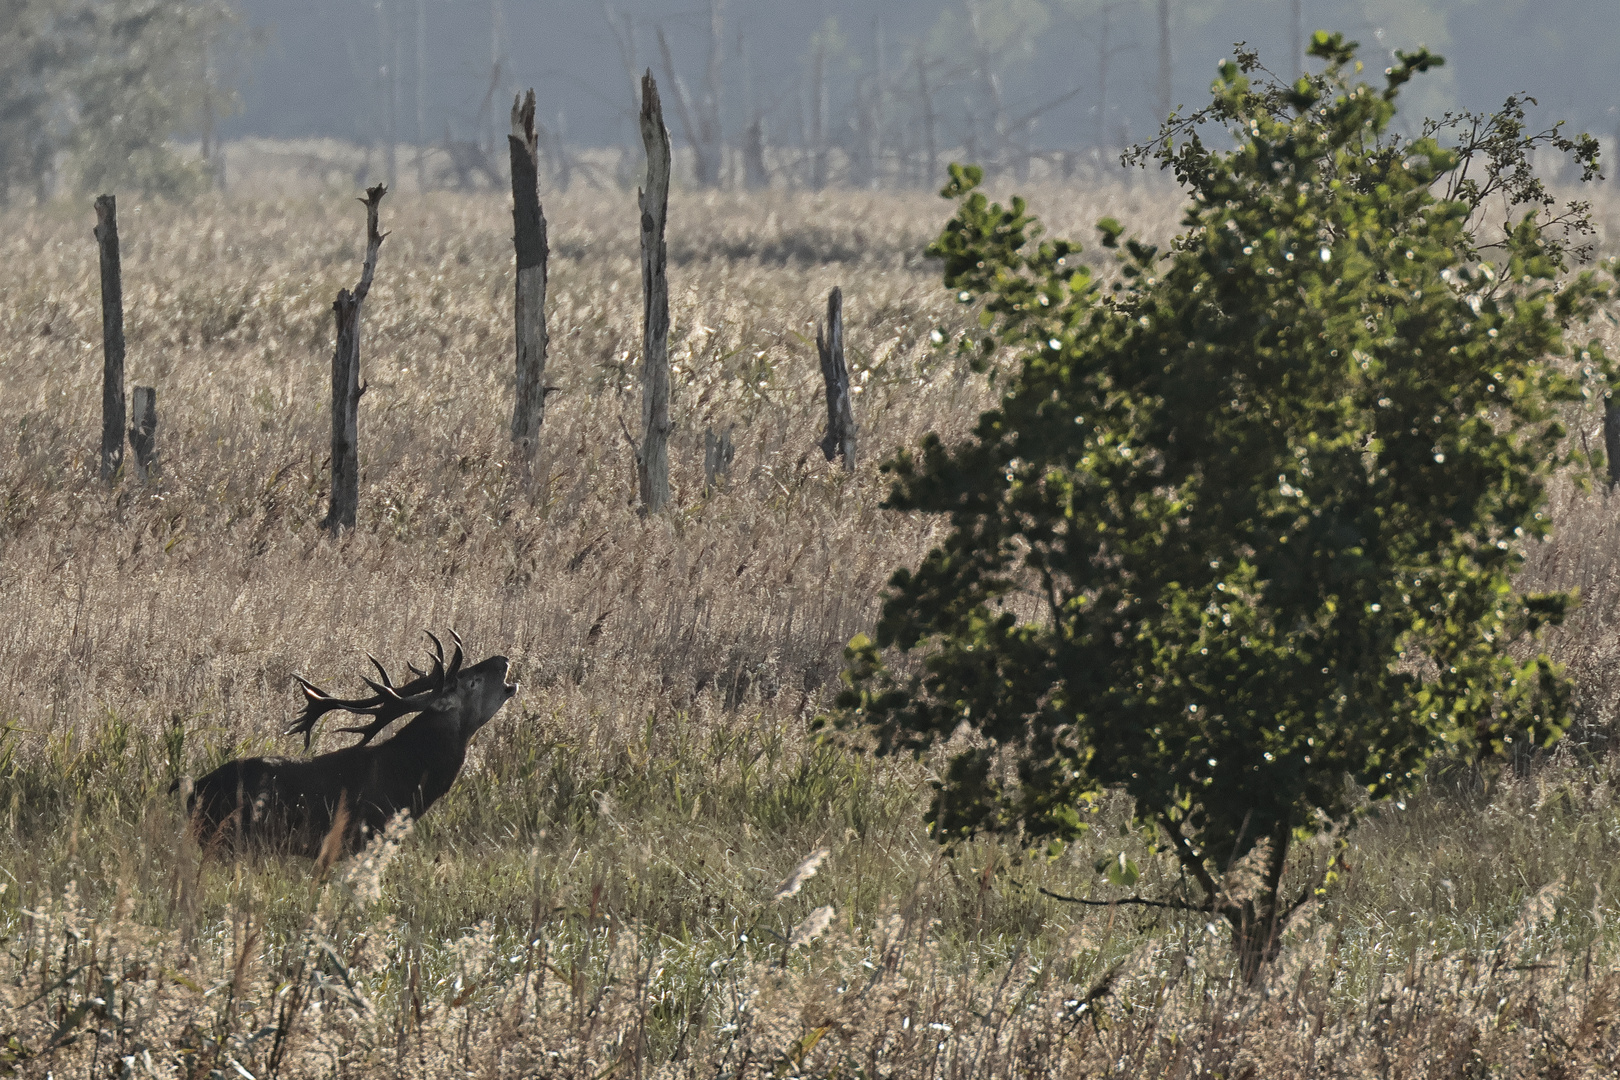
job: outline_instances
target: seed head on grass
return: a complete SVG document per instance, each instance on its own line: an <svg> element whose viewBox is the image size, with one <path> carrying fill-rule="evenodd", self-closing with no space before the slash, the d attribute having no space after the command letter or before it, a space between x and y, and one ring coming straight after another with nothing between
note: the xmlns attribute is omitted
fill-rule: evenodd
<svg viewBox="0 0 1620 1080"><path fill-rule="evenodd" d="M772 901L779 901L797 894L805 881L816 874L821 863L830 853L827 847L819 847L804 858L777 887L772 896Z"/></svg>
<svg viewBox="0 0 1620 1080"><path fill-rule="evenodd" d="M388 823L382 832L375 835L341 879L359 904L369 907L380 902L382 895L382 877L413 827L413 821L406 811L401 810Z"/></svg>
<svg viewBox="0 0 1620 1080"><path fill-rule="evenodd" d="M833 905L825 905L812 910L791 932L788 944L789 950L810 944L826 930L834 915Z"/></svg>

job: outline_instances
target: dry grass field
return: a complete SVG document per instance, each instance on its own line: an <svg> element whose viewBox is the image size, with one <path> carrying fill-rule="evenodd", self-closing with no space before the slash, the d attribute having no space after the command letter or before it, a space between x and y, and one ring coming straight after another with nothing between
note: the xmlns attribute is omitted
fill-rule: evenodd
<svg viewBox="0 0 1620 1080"><path fill-rule="evenodd" d="M675 194L670 215L675 506L645 521L631 506L641 304L633 195L580 192L545 199L552 230L550 404L535 460L509 451L512 260L508 201L495 195L406 194L383 202L387 239L364 318L360 526L337 542L324 534L332 296L358 276L364 216L348 192L225 196L182 207L120 201L130 381L159 388L161 473L153 483L99 484L100 304L88 203L0 214L0 1003L0 1072L36 1076L1038 1076L1225 1077L1612 1076L1619 1067L1620 759L1610 753L1620 601L1620 503L1567 482L1556 496L1557 540L1531 554L1538 585L1581 588L1585 607L1552 644L1582 685L1580 738L1498 774L1442 762L1421 798L1376 810L1353 834L1348 875L1298 927L1283 960L1257 989L1234 984L1226 935L1185 914L1061 903L1042 894L1116 897L1093 863L1123 849L1143 864L1145 894L1173 886L1175 870L1127 833L1121 806L1103 807L1093 841L1049 863L991 843L944 855L923 832L929 763L869 759L815 740L809 725L836 685L843 642L871 623L887 573L926 550L941 523L882 511L881 458L930 429L960 436L995 392L931 339L970 325L921 252L950 209L927 193ZM355 688L369 650L395 667L424 653L422 629L455 626L478 655L508 654L523 690L479 737L458 786L415 828L318 879L310 863L202 861L186 839L171 784L242 753L294 752L295 671L329 688ZM831 285L843 286L863 459L852 478L822 460L814 320ZM1030 192L1056 231L1085 238L1104 213L1160 239L1174 232L1175 194L1147 181L1134 187ZM703 438L730 428L738 450L729 483L703 492ZM1620 202L1598 202L1611 252ZM1590 439L1596 408L1570 421Z"/></svg>

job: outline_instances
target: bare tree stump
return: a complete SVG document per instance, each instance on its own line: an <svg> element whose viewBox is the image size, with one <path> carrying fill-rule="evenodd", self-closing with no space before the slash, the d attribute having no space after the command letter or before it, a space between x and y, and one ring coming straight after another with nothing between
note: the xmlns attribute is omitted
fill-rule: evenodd
<svg viewBox="0 0 1620 1080"><path fill-rule="evenodd" d="M536 99L532 87L521 101L515 98L512 113L512 130L509 140L516 263L515 327L516 345L516 378L514 411L511 430L512 438L527 456L534 454L544 416L545 390L543 383L548 339L545 318L548 256L547 225L538 195L538 136L535 120Z"/></svg>
<svg viewBox="0 0 1620 1080"><path fill-rule="evenodd" d="M827 430L819 444L829 463L841 454L845 471L854 473L856 460L856 428L852 410L850 380L844 353L841 289L835 286L828 295L825 327L818 321L816 341L824 381L828 415Z"/></svg>
<svg viewBox="0 0 1620 1080"><path fill-rule="evenodd" d="M98 221L94 233L99 245L104 357L103 412L100 465L100 479L111 482L122 463L125 434L126 404L124 385L125 338L124 334L119 241L117 228L115 196L103 193L94 203Z"/></svg>
<svg viewBox="0 0 1620 1080"><path fill-rule="evenodd" d="M705 431L705 454L704 465L706 494L718 486L719 481L729 477L735 451L730 428L717 436L711 427Z"/></svg>
<svg viewBox="0 0 1620 1080"><path fill-rule="evenodd" d="M385 235L379 231L379 205L388 188L380 183L367 190L364 202L367 208L367 246L360 278L353 291L341 288L333 304L336 330L336 343L332 365L331 493L329 512L321 527L334 533L355 526L358 502L357 414L359 400L366 388L360 381L360 330L362 306L372 283L381 243Z"/></svg>
<svg viewBox="0 0 1620 1080"><path fill-rule="evenodd" d="M133 450L138 478L144 483L156 470L156 450L155 435L157 426L156 391L153 387L136 386L133 391L132 423L128 431L129 442Z"/></svg>
<svg viewBox="0 0 1620 1080"><path fill-rule="evenodd" d="M644 339L641 377L643 396L643 438L636 450L639 495L644 513L657 513L670 499L668 445L671 430L669 366L667 348L669 321L666 242L665 236L671 161L670 139L663 118L657 87L649 69L643 76L640 124L647 161L646 186L639 194L641 259L644 299Z"/></svg>

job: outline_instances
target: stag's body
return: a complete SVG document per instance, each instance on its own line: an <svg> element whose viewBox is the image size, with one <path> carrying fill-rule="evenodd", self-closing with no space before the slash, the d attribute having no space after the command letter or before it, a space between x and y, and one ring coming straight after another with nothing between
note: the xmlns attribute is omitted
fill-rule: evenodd
<svg viewBox="0 0 1620 1080"><path fill-rule="evenodd" d="M307 739L320 715L337 709L374 715L377 721L361 730L361 743L311 758L259 757L233 760L196 781L187 804L197 838L206 849L239 851L247 847L318 858L330 837L340 841L336 853L353 853L401 812L417 819L450 788L463 764L470 739L518 689L505 681L509 661L499 655L461 672L459 646L448 669L436 660L434 672L396 691L385 675L375 698L341 702L304 683L308 702L303 718L289 733L303 731ZM386 741L370 746L370 739L394 719L412 712L420 714Z"/></svg>

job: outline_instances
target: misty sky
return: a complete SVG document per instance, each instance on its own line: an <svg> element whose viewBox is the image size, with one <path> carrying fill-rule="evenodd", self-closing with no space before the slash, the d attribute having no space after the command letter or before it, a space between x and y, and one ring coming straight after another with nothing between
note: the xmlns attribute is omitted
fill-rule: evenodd
<svg viewBox="0 0 1620 1080"><path fill-rule="evenodd" d="M383 67L396 58L395 121L400 142L417 138L417 13L423 18L422 116L427 140L477 137L477 109L490 88L492 55L503 61L497 117L504 116L516 88L536 87L542 118L565 121L569 142L590 145L625 143L633 137L626 69L599 0L238 0L247 27L257 31L236 73L243 109L226 126L226 135L331 136L360 141L381 140L388 120ZM727 140L735 143L751 94L764 116L769 142L797 143L806 124L810 43L818 30L830 31L827 88L833 134L847 130L858 85L878 71L885 75L887 123L914 123L917 56L930 57L942 134L959 144L986 113L984 81L977 76L965 0L727 0L724 10L724 112ZM1567 118L1573 127L1608 136L1616 130L1620 87L1612 60L1620 46L1620 15L1614 0L1334 0L1302 0L1304 29L1339 28L1362 43L1369 69L1385 66L1391 49L1425 43L1446 55L1449 65L1406 98L1407 110L1431 113L1448 107L1495 108L1510 91L1528 90L1542 101L1538 119ZM1024 115L1057 98L1068 99L1039 115L1030 142L1048 150L1113 145L1142 138L1154 128L1159 48L1155 0L987 0L977 4L1010 114ZM1293 71L1291 0L1172 0L1173 96L1178 104L1204 101L1215 64L1239 40L1248 41L1279 74ZM682 78L696 91L703 78L709 39L707 0L618 0L615 9L634 18L636 62L663 78L654 30L663 27Z"/></svg>

